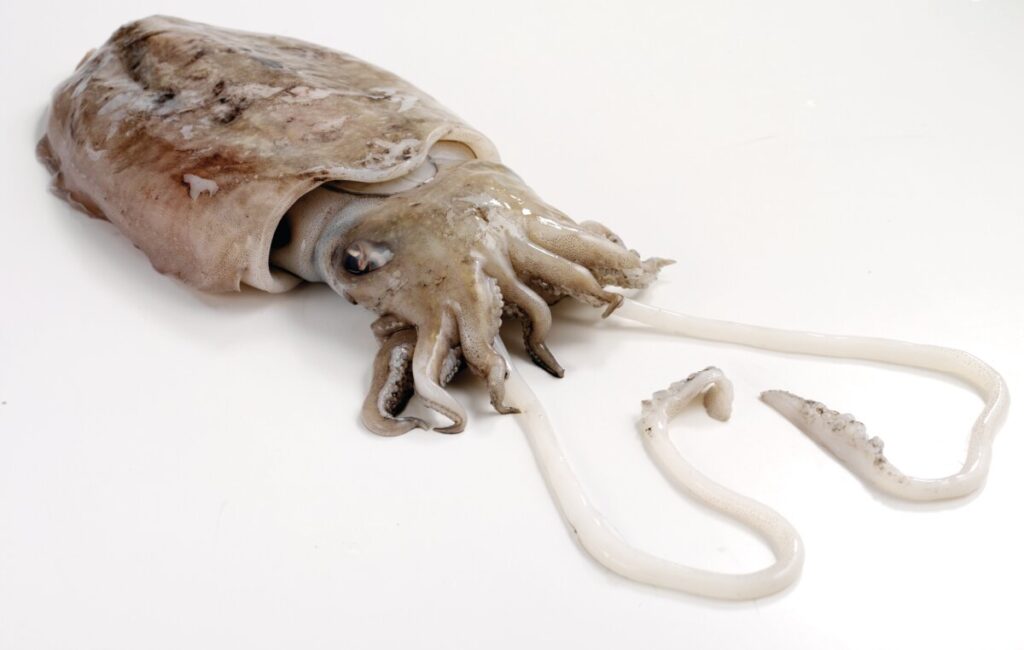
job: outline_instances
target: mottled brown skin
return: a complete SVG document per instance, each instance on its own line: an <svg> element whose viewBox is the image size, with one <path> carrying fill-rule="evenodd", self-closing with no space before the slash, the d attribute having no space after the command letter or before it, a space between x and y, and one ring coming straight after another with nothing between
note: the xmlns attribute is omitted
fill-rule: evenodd
<svg viewBox="0 0 1024 650"><path fill-rule="evenodd" d="M396 76L349 55L298 40L229 30L158 15L119 28L104 45L86 55L72 76L56 89L39 151L55 175L55 189L91 214L108 219L145 252L155 267L205 291L238 291L242 283L273 292L294 287L296 279L269 268L268 259L272 236L281 217L297 199L328 180L378 182L398 177L419 166L434 143L441 139L464 143L479 159L499 160L492 144L425 93ZM192 197L187 179L194 176L215 183L217 190Z"/></svg>
<svg viewBox="0 0 1024 650"><path fill-rule="evenodd" d="M244 283L269 291L286 291L303 278L328 282L338 293L380 314L374 330L380 344L371 390L363 409L363 422L379 434L396 435L426 422L398 415L415 391L426 405L452 420L442 431L462 431L466 412L442 387L463 364L486 381L495 409L511 413L503 398L507 364L494 347L503 314L522 320L527 350L538 364L559 377L563 372L544 342L552 323L548 304L566 295L612 311L622 299L603 286L645 287L666 261L643 260L605 227L592 222L578 224L539 199L514 173L502 166L492 143L409 82L346 54L293 39L239 32L158 15L126 25L80 63L74 74L56 90L39 154L53 172L55 188L72 203L95 216L108 219L146 253L156 268L205 291L233 291ZM440 141L464 145L470 159L448 164L426 183L382 199L356 221L334 224L312 239L296 242L315 253L316 277L270 266L271 245L283 217L301 197L336 181L373 185L404 177L422 167Z"/></svg>

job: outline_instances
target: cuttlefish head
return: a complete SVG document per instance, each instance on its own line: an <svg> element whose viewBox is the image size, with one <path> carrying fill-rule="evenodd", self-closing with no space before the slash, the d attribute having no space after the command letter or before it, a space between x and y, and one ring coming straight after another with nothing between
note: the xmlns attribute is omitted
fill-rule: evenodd
<svg viewBox="0 0 1024 650"><path fill-rule="evenodd" d="M363 410L363 422L374 432L393 436L425 424L422 420L397 416L414 392L429 407L452 421L438 431L460 432L466 424L466 411L443 387L463 363L486 382L493 407L502 414L516 411L504 402L504 382L508 373L507 362L494 346L504 314L521 319L527 351L537 364L559 378L564 372L544 342L552 323L548 304L566 295L612 312L623 298L604 286L643 287L650 283L667 260L640 258L607 229L595 223L578 224L539 199L514 173L499 164L472 160L452 167L419 187L384 198L354 220L329 227L317 243L315 257L320 276L338 293L382 316L373 327L381 346L375 365L373 384Z"/></svg>

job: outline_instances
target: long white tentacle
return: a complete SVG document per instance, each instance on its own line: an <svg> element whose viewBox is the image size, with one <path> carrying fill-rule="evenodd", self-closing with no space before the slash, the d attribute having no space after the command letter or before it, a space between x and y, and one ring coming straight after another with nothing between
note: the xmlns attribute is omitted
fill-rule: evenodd
<svg viewBox="0 0 1024 650"><path fill-rule="evenodd" d="M614 315L622 318L642 323L664 332L708 340L732 343L773 351L873 361L937 371L959 378L976 388L984 400L984 407L972 427L966 458L960 471L944 478L921 479L905 476L882 459L880 441L876 438L868 440L861 427L844 427L842 431L834 431L826 420L835 419L835 414L812 402L777 391L769 391L763 398L833 452L860 478L899 498L918 501L938 500L959 497L975 491L982 485L990 465L993 438L1006 413L1009 401L1008 389L1001 375L981 360L966 352L954 349L879 338L832 335L777 329L703 318L677 313L625 299ZM852 445L857 449L845 454L845 447Z"/></svg>
<svg viewBox="0 0 1024 650"><path fill-rule="evenodd" d="M727 420L732 400L731 384L717 369L709 368L656 394L643 404L643 439L648 451L671 480L709 506L753 528L768 542L777 560L771 567L749 574L726 574L693 568L660 558L630 546L589 500L565 457L542 405L511 363L506 397L522 410L516 417L527 436L546 481L563 514L580 543L598 562L620 575L639 582L714 598L749 599L769 595L787 587L799 574L803 560L803 546L797 533L785 519L763 504L737 494L703 476L681 456L667 435L667 423L680 409L701 393L710 416ZM852 418L827 409L824 405L780 391L768 391L761 397L825 446L862 479L895 496L920 501L953 498L974 492L982 485L990 464L993 436L1006 414L1009 398L1005 381L995 370L971 354L954 349L879 338L829 335L748 325L684 315L626 299L614 314L668 333L783 352L881 362L936 371L962 379L977 389L986 403L972 428L966 460L959 472L941 479L919 479L903 475L884 458L879 438L867 438L863 425ZM498 348L507 355L499 339Z"/></svg>
<svg viewBox="0 0 1024 650"><path fill-rule="evenodd" d="M629 545L589 500L565 456L542 405L511 363L505 397L522 411L515 416L528 439L546 482L570 527L588 553L608 569L635 581L708 597L742 600L763 597L784 589L799 575L803 560L803 548L799 536L786 520L766 506L729 490L708 479L683 459L668 437L667 426L669 419L691 400L706 390L705 401L709 414L719 419L727 419L732 397L731 385L717 369L707 369L657 394L644 405L644 442L652 456L671 480L703 502L751 527L767 541L776 557L775 563L766 569L746 574L727 574L693 568L654 556Z"/></svg>

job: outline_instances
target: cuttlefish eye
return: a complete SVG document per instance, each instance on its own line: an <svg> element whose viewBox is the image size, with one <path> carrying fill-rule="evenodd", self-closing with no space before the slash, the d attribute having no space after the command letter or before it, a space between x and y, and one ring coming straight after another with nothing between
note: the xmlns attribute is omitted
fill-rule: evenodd
<svg viewBox="0 0 1024 650"><path fill-rule="evenodd" d="M380 243L360 240L351 244L341 252L341 264L346 271L354 275L362 275L378 269L388 263L394 255L388 246Z"/></svg>

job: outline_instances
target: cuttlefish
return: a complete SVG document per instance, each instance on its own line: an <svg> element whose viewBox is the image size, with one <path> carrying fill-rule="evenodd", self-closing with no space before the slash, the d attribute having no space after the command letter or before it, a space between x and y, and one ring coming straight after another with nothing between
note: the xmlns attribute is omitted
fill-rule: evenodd
<svg viewBox="0 0 1024 650"><path fill-rule="evenodd" d="M243 284L274 293L286 291L303 281L325 283L340 296L379 315L372 328L379 345L361 418L368 430L391 437L422 427L455 434L467 426L466 410L444 387L464 367L484 381L496 411L517 414L571 530L599 563L637 581L719 598L753 598L783 589L797 577L804 553L798 535L779 514L702 476L682 458L665 433L671 416L699 396L712 416L725 420L731 411L732 385L716 367L699 372L644 401L640 436L668 477L702 500L760 532L777 556L773 566L748 575L722 574L679 565L630 547L590 504L564 456L538 400L511 367L498 332L504 318L519 320L528 357L554 377L565 373L545 341L552 326L551 304L567 297L664 331L772 350L885 362L951 373L976 387L985 398L962 471L942 479L915 479L900 472L884 457L882 442L852 417L783 391L767 391L762 398L822 444L873 487L903 498L926 500L956 497L979 489L990 462L992 436L1009 403L1003 378L981 361L960 351L885 340L808 334L709 320L669 312L634 301L608 288L644 289L671 260L640 255L604 224L575 220L537 196L517 174L502 164L493 142L420 90L395 75L349 55L295 39L234 31L167 17L151 17L122 26L56 90L38 153L53 173L56 192L89 215L110 221L147 255L155 268L203 291L238 291ZM444 419L438 424L402 413L413 396Z"/></svg>

